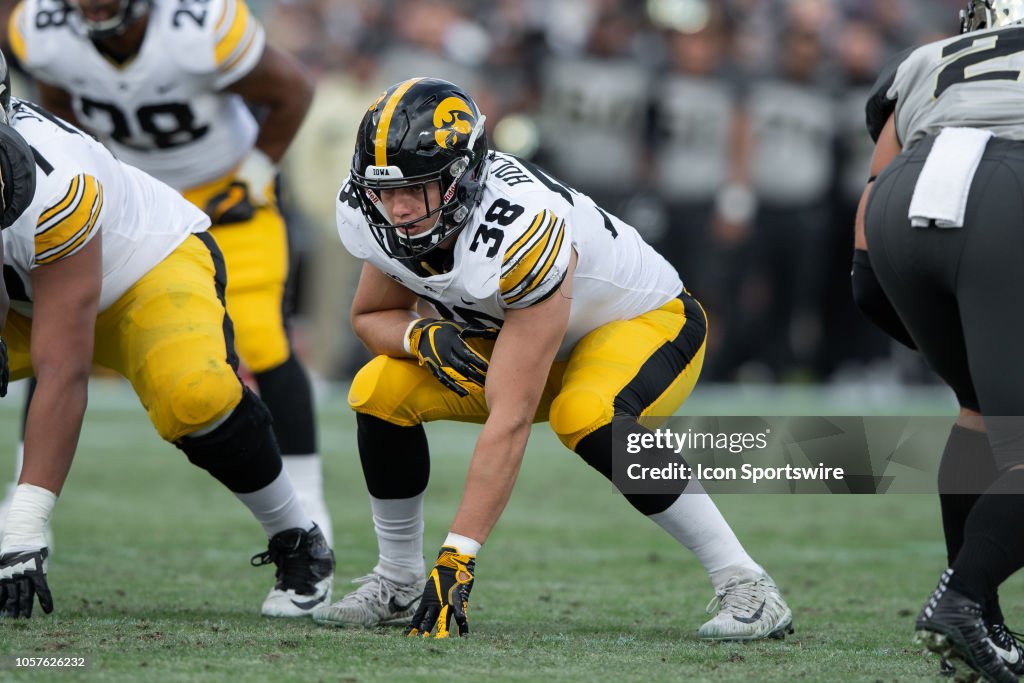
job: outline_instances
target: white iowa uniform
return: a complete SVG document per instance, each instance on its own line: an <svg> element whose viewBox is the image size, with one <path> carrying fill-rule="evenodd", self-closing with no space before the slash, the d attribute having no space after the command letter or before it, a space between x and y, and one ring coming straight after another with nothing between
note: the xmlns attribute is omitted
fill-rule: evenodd
<svg viewBox="0 0 1024 683"><path fill-rule="evenodd" d="M634 228L598 208L590 198L564 186L539 170L499 152L492 159L482 199L455 242L453 268L442 275L420 276L387 254L375 240L356 203L350 182L343 187L337 205L338 230L343 244L355 257L363 259L434 305L445 318L499 326L509 308L525 308L554 294L565 277L573 249L578 255L568 329L559 350L558 360L565 360L581 337L611 321L629 319L658 308L682 292L682 283L674 268L640 237Z"/></svg>
<svg viewBox="0 0 1024 683"><path fill-rule="evenodd" d="M259 127L240 96L222 90L251 71L265 50L264 30L241 0L155 0L150 12L144 41L138 54L123 65L117 65L97 51L74 14L65 9L62 0L24 0L16 9L10 23L10 43L22 64L36 79L70 92L76 119L113 150L118 158L145 171L181 191L221 178L234 169L253 147Z"/></svg>
<svg viewBox="0 0 1024 683"><path fill-rule="evenodd" d="M205 231L210 220L171 188L136 169L118 161L98 142L62 121L50 117L31 104L14 100L12 126L30 145L36 158L36 190L28 209L9 227L2 231L5 271L12 268L30 302L32 297L30 272L40 266L55 263L74 254L102 232L102 280L99 309L103 311L193 233ZM31 305L12 296L12 310L31 317Z"/></svg>
<svg viewBox="0 0 1024 683"><path fill-rule="evenodd" d="M1020 82L1024 75L1024 26L1017 24L1006 27L977 31L927 44L913 51L901 61L893 74L890 69L879 78L868 104L868 123L872 136L876 138L889 114L895 109L896 133L903 147L908 148L921 138L939 133L943 127L966 126L987 130L1002 138L1024 140L1024 90Z"/></svg>

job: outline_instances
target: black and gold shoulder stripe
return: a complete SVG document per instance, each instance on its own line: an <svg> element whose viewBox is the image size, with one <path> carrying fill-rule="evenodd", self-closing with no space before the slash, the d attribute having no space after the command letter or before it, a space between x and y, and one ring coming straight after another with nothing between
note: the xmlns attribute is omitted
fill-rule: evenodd
<svg viewBox="0 0 1024 683"><path fill-rule="evenodd" d="M506 304L514 304L533 294L541 294L537 290L551 272L563 245L565 237L565 222L548 210L544 210L536 215L530 226L523 235L511 245L504 255L499 284L502 297Z"/></svg>
<svg viewBox="0 0 1024 683"><path fill-rule="evenodd" d="M78 251L98 228L98 220L103 204L103 188L95 177L85 174L79 174L72 179L64 196L54 204L43 211L38 220L35 232L35 260L38 265L54 263Z"/></svg>

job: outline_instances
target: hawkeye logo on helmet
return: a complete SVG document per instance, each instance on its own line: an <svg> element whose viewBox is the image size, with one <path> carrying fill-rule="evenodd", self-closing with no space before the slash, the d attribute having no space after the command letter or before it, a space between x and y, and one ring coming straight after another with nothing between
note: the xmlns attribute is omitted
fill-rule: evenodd
<svg viewBox="0 0 1024 683"><path fill-rule="evenodd" d="M460 135L468 138L475 127L476 119L471 108L463 99L452 96L444 99L435 109L433 115L433 123L435 127L435 140L441 148L448 149L458 143Z"/></svg>

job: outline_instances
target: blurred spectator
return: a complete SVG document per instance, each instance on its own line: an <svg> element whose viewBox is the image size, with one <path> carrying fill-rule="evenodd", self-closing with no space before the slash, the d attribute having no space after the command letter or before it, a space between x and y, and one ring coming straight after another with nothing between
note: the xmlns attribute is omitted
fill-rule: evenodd
<svg viewBox="0 0 1024 683"><path fill-rule="evenodd" d="M758 204L754 225L739 265L744 277L739 299L730 314L729 337L716 366L729 372L755 362L759 373L775 380L804 375L811 370L821 339L821 305L826 261L821 257L831 225L828 203L835 158L835 115L832 96L827 87L828 64L819 33L808 28L805 16L796 14L782 37L776 75L756 81L751 87L746 101L752 138L751 177Z"/></svg>

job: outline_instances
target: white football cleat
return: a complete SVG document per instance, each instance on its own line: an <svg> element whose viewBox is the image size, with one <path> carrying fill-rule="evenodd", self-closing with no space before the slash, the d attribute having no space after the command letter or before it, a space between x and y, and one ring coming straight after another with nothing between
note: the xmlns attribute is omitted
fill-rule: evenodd
<svg viewBox="0 0 1024 683"><path fill-rule="evenodd" d="M315 525L308 531L297 528L277 533L270 539L267 551L253 556L250 564L257 566L273 563L277 566L276 581L263 603L261 613L269 617L302 617L310 615L316 607L330 602L334 565L334 554L328 546L320 529Z"/></svg>
<svg viewBox="0 0 1024 683"><path fill-rule="evenodd" d="M401 584L376 573L354 579L353 583L362 585L333 604L319 607L313 612L313 619L320 623L342 627L347 626L373 627L380 625L406 623L410 621L415 613L423 593L423 584L420 582L412 584Z"/></svg>
<svg viewBox="0 0 1024 683"><path fill-rule="evenodd" d="M784 638L787 633L793 633L792 612L781 596L777 587L768 575L741 568L719 588L707 608L707 614L713 614L717 609L717 614L698 629L698 638L706 640L753 640L769 638Z"/></svg>

